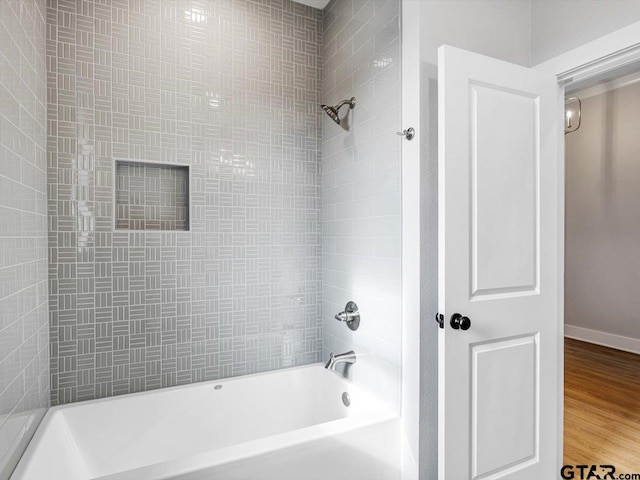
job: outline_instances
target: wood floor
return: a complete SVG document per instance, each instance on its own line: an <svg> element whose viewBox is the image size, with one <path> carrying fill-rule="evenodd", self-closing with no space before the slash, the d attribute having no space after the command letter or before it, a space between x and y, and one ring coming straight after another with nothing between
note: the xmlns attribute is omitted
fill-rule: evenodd
<svg viewBox="0 0 640 480"><path fill-rule="evenodd" d="M565 464L608 464L616 466L618 473L640 472L640 355L633 354L570 339L565 340L565 387L564 460Z"/></svg>

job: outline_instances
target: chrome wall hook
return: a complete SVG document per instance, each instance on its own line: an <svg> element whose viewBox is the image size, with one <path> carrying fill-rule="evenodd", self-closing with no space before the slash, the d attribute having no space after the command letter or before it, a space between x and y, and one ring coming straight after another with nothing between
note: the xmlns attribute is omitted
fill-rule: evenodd
<svg viewBox="0 0 640 480"><path fill-rule="evenodd" d="M406 129L401 132L397 132L397 135L402 136L404 136L407 140L411 140L414 138L415 134L415 130L413 127L409 127L411 128Z"/></svg>

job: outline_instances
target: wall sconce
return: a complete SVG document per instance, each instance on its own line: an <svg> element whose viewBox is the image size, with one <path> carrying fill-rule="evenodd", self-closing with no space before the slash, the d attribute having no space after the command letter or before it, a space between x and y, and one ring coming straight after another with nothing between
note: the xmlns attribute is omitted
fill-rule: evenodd
<svg viewBox="0 0 640 480"><path fill-rule="evenodd" d="M565 119L564 132L565 134L574 132L580 128L581 124L581 100L577 97L571 97L566 99L565 104Z"/></svg>

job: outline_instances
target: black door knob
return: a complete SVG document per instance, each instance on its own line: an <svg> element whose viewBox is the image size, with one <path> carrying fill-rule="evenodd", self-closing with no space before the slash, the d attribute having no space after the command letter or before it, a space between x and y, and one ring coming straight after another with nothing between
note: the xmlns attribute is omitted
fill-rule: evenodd
<svg viewBox="0 0 640 480"><path fill-rule="evenodd" d="M471 327L471 322L469 318L458 313L454 313L450 319L450 325L453 329L457 330L459 329L463 330L467 330Z"/></svg>

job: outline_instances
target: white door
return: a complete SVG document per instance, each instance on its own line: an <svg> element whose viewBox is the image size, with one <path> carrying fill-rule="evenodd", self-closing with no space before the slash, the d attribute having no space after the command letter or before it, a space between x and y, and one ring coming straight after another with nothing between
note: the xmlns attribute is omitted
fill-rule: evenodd
<svg viewBox="0 0 640 480"><path fill-rule="evenodd" d="M561 235L559 185L561 170L557 152L562 119L557 119L558 87L555 76L447 46L439 48L439 307L444 327L439 332L439 480L494 479L516 479L549 480L557 478L559 379L559 260ZM450 323L454 313L454 324L462 326L456 330Z"/></svg>

